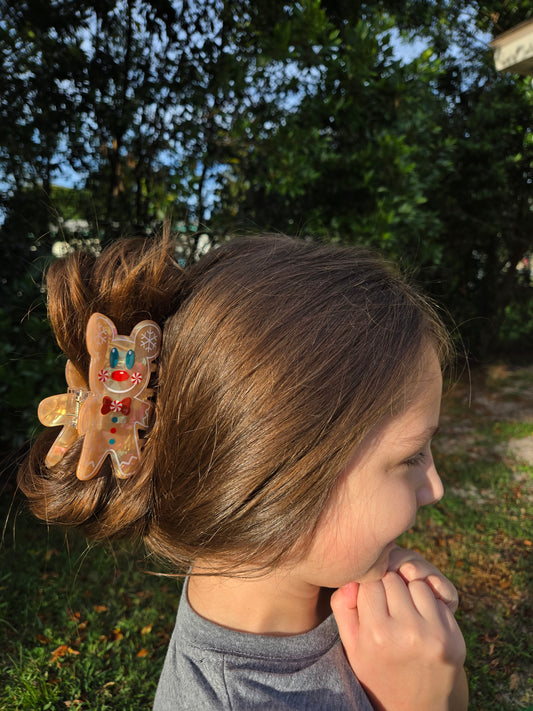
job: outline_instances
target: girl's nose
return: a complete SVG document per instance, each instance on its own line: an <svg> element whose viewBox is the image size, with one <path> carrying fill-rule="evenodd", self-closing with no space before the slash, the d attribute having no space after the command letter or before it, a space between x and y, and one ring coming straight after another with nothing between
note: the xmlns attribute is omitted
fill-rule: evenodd
<svg viewBox="0 0 533 711"><path fill-rule="evenodd" d="M442 481L433 462L432 462L430 467L425 471L425 478L417 492L417 500L419 506L427 505L436 503L442 498L444 491Z"/></svg>

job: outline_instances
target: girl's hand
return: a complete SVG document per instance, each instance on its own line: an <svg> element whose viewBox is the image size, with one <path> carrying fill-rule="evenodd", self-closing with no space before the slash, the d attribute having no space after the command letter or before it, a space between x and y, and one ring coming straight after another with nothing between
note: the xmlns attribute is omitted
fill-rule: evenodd
<svg viewBox="0 0 533 711"><path fill-rule="evenodd" d="M381 711L463 711L467 708L467 692L463 668L466 652L462 634L449 607L440 599L436 598L430 585L423 580L406 581L396 572L388 572L381 581L362 583L351 583L337 590L331 598L331 603L347 658L354 672L367 692L374 709Z"/></svg>
<svg viewBox="0 0 533 711"><path fill-rule="evenodd" d="M408 583L418 580L422 580L426 582L432 590L436 598L442 600L448 607L452 613L456 612L458 605L458 594L456 589L452 583L434 566L427 561L417 552L396 546L391 552L389 560L389 570L397 573Z"/></svg>

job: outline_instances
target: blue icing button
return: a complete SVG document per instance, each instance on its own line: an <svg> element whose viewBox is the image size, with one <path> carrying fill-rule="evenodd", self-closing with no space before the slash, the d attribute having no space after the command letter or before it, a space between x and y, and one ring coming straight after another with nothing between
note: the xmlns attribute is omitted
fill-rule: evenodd
<svg viewBox="0 0 533 711"><path fill-rule="evenodd" d="M115 439L110 439L109 442L110 446L111 445L115 444Z"/></svg>
<svg viewBox="0 0 533 711"><path fill-rule="evenodd" d="M118 422L118 418L115 416L113 417L112 418L112 422L114 422L114 423Z"/></svg>

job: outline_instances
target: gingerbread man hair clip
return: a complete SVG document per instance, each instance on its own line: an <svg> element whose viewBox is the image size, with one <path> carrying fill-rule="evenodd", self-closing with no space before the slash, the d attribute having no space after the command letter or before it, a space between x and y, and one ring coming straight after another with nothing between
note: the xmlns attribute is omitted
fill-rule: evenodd
<svg viewBox="0 0 533 711"><path fill-rule="evenodd" d="M89 393L88 386L84 379L74 366L71 361L67 361L65 375L69 392L48 397L41 401L38 408L38 417L41 423L49 427L63 425L62 429L49 451L45 459L45 463L47 467L53 466L61 460L68 449L78 438L77 422L81 405Z"/></svg>
<svg viewBox="0 0 533 711"><path fill-rule="evenodd" d="M135 473L140 463L141 448L139 431L149 429L153 405L148 398L154 393L148 386L151 374L155 367L152 361L159 355L161 340L161 330L154 321L142 321L135 326L129 336L119 335L113 322L103 314L95 313L89 318L86 337L88 351L91 357L89 369L89 391L77 400L83 399L75 421L76 435L85 435L77 470L77 477L82 480L90 479L96 475L106 457L110 455L115 474L123 479ZM64 428L52 446L46 461L47 466L55 464L74 440L72 413L65 414L66 409L73 410L72 402L66 400L70 394L49 397L39 406L39 418L44 425L65 424Z"/></svg>

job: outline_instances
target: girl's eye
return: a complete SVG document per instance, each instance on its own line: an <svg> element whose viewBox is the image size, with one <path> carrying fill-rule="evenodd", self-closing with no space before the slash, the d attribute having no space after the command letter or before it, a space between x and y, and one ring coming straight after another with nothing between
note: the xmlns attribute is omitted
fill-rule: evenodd
<svg viewBox="0 0 533 711"><path fill-rule="evenodd" d="M415 466L421 463L425 460L426 456L425 452L420 452L410 457L404 461L404 464L410 467Z"/></svg>
<svg viewBox="0 0 533 711"><path fill-rule="evenodd" d="M125 361L126 367L127 369L131 369L133 366L135 362L135 352L131 349L127 352Z"/></svg>
<svg viewBox="0 0 533 711"><path fill-rule="evenodd" d="M119 355L117 348L113 347L110 352L110 365L111 369L116 367L118 363Z"/></svg>

